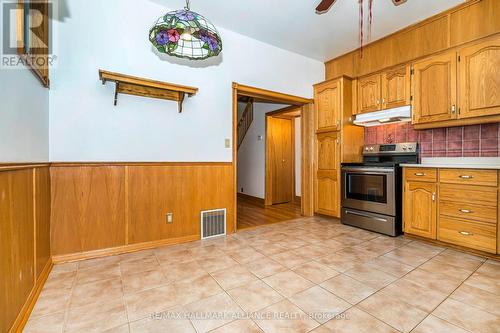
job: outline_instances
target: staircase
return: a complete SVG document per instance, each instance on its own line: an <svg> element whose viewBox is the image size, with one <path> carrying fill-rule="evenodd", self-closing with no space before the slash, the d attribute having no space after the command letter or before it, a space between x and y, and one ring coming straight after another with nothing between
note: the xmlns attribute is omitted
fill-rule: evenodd
<svg viewBox="0 0 500 333"><path fill-rule="evenodd" d="M238 146L237 144L238 149L239 149L253 121L254 116L253 103L253 99L248 99L245 109L238 123L237 130L237 140Z"/></svg>

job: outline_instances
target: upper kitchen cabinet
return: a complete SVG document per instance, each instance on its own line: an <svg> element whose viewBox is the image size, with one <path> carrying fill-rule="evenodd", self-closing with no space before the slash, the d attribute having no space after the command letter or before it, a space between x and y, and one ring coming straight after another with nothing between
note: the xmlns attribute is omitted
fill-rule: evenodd
<svg viewBox="0 0 500 333"><path fill-rule="evenodd" d="M500 114L500 37L489 40L462 49L459 53L459 85L460 107L460 118L468 118Z"/></svg>
<svg viewBox="0 0 500 333"><path fill-rule="evenodd" d="M409 66L403 66L383 73L381 81L382 85L382 109L388 109L410 105L411 101L410 99L411 91L411 73Z"/></svg>
<svg viewBox="0 0 500 333"><path fill-rule="evenodd" d="M358 81L357 101L358 107L357 113L359 114L410 105L411 83L410 66L402 66L377 74L361 78Z"/></svg>
<svg viewBox="0 0 500 333"><path fill-rule="evenodd" d="M328 81L316 86L315 89L316 121L316 132L327 131L335 131L340 130L342 113L342 91L341 80Z"/></svg>
<svg viewBox="0 0 500 333"><path fill-rule="evenodd" d="M416 63L413 66L413 73L412 86L413 100L412 104L413 114L413 124L423 124L451 120L457 118L457 92L456 88L457 80L457 57L455 52L450 52L432 57Z"/></svg>
<svg viewBox="0 0 500 333"><path fill-rule="evenodd" d="M381 87L381 74L376 74L366 77L358 79L358 90L357 94L358 98L358 113L365 113L380 110L382 106L381 103L382 96L381 95L382 92Z"/></svg>

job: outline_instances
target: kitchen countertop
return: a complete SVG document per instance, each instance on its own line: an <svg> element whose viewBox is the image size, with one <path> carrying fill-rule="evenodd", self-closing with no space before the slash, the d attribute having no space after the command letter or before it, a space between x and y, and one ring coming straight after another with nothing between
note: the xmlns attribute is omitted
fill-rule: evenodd
<svg viewBox="0 0 500 333"><path fill-rule="evenodd" d="M451 157L447 158L422 158L421 164L401 164L402 167L439 168L469 169L491 169L500 170L500 157Z"/></svg>

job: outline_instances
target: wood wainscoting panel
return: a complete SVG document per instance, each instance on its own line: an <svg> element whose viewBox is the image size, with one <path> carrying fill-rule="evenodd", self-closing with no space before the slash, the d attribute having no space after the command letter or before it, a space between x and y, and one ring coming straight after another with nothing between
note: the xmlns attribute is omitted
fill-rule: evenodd
<svg viewBox="0 0 500 333"><path fill-rule="evenodd" d="M34 270L34 246L33 171L29 169L23 169L11 171L0 172L0 278L1 293L0 302L0 332L7 332L14 324L31 292L35 285Z"/></svg>
<svg viewBox="0 0 500 333"><path fill-rule="evenodd" d="M52 254L57 255L88 251L125 245L125 166L85 166L51 166L51 192L52 196L51 219L51 240Z"/></svg>
<svg viewBox="0 0 500 333"><path fill-rule="evenodd" d="M151 247L155 244L162 245L180 241L198 239L200 234L200 211L227 208L227 233L234 232L234 192L232 163L72 163L70 164L55 164L51 167L52 211L51 242L52 254L56 261L74 260L131 251L142 246ZM167 224L166 213L173 213L173 223Z"/></svg>
<svg viewBox="0 0 500 333"><path fill-rule="evenodd" d="M36 272L36 278L38 279L49 261L51 256L50 245L50 223L51 205L50 170L48 166L46 167L38 168L34 169L34 196L35 218L35 232L36 246L35 250L36 260L36 264L35 268Z"/></svg>
<svg viewBox="0 0 500 333"><path fill-rule="evenodd" d="M160 166L127 166L128 192L128 235L129 243L139 243L172 238L200 235L200 211L227 208L227 233L232 233L234 224L233 217L233 177L232 164L224 165L217 164L211 165ZM166 213L173 213L173 223L167 224Z"/></svg>

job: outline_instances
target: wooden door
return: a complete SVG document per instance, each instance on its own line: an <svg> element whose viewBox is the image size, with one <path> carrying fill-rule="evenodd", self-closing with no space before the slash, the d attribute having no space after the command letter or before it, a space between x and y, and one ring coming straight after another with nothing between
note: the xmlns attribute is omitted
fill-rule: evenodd
<svg viewBox="0 0 500 333"><path fill-rule="evenodd" d="M285 203L293 201L294 197L295 176L294 171L294 123L292 119L288 119L275 117L267 117L267 143L266 172L266 204L274 204Z"/></svg>
<svg viewBox="0 0 500 333"><path fill-rule="evenodd" d="M437 185L433 183L406 181L404 191L404 232L415 235L432 239L436 239L437 221L437 206L436 202L437 198Z"/></svg>
<svg viewBox="0 0 500 333"><path fill-rule="evenodd" d="M500 38L496 38L482 43L465 48L459 54L459 78L460 118L466 118L500 114Z"/></svg>
<svg viewBox="0 0 500 333"><path fill-rule="evenodd" d="M449 120L457 118L457 71L456 67L457 63L457 58L455 52L450 52L445 54L432 57L414 64L414 76L412 81L413 105L413 124L421 124Z"/></svg>
<svg viewBox="0 0 500 333"><path fill-rule="evenodd" d="M366 77L358 79L358 113L364 113L376 111L381 110L382 106L381 101L381 74L376 74Z"/></svg>
<svg viewBox="0 0 500 333"><path fill-rule="evenodd" d="M335 217L340 217L340 136L339 132L329 132L316 135L316 157L315 198L315 211L318 213Z"/></svg>
<svg viewBox="0 0 500 333"><path fill-rule="evenodd" d="M315 90L316 114L316 131L335 131L340 129L341 121L341 83L338 79L337 81L329 82L320 86L317 86Z"/></svg>
<svg viewBox="0 0 500 333"><path fill-rule="evenodd" d="M382 108L387 109L409 105L410 105L411 83L410 66L406 66L385 72L382 76L381 83L382 81Z"/></svg>

